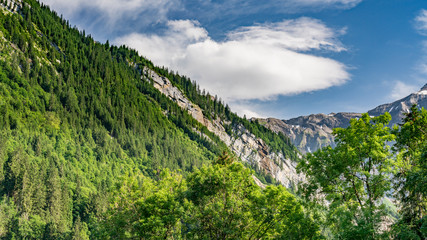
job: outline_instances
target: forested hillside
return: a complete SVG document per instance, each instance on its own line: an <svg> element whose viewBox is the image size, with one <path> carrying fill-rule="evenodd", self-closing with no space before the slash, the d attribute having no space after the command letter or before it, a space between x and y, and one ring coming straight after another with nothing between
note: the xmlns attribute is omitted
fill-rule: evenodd
<svg viewBox="0 0 427 240"><path fill-rule="evenodd" d="M361 118L351 120L348 127L333 130L336 148L325 148L302 157L284 134L275 134L257 122L238 117L222 100L201 89L195 82L168 69L156 66L133 49L100 43L35 0L0 0L0 239L333 239L425 239L427 235L427 110L414 106L405 114L400 127L389 128L390 114L371 117L364 113Z"/></svg>
<svg viewBox="0 0 427 240"><path fill-rule="evenodd" d="M189 184L196 184L196 176L206 176L194 169L205 169L224 151L229 151L227 145L176 103L153 87L152 82L141 79L142 69L148 68L168 78L194 102L200 106L208 118L222 117L227 123L227 133L234 134L234 128L238 123L265 142L271 149L295 160L297 153L284 135L278 135L254 122L240 118L219 100L206 94L191 80L157 67L130 48L98 43L91 37L34 0L22 1L1 1L0 10L0 238L11 239L67 239L104 238L110 234L105 227L109 224L119 224L123 219L111 222L110 217L120 213L120 209L110 209L110 204L120 191L120 185L126 183L128 178L142 178L157 182L159 191L167 191L160 186L165 178L164 167L184 178L190 174ZM268 206L256 199L270 193L270 197L285 195L269 202L288 203L296 200L283 188L267 188L276 193L263 192L253 184L252 173L248 172L245 177L252 190L240 199L244 203L241 211L260 219L245 234L257 236L291 233L290 228L283 230L283 226L265 225L261 211ZM193 206L180 213L191 216L204 213L199 201L219 193L208 191L206 196L183 197L179 192L169 194L172 198L180 200L186 206ZM182 236L203 236L202 226L196 225L190 229L183 229ZM301 220L311 222L294 202L295 209L289 209ZM212 170L216 172L226 171L241 173L242 169L220 170L226 166ZM131 230L123 232L127 237L141 236ZM266 172L257 167L257 175L263 180ZM166 227L169 220L160 220L156 223ZM230 193L238 186L218 190ZM316 226L312 225L311 237L317 234ZM196 186L211 186L209 180ZM139 187L144 187L146 183L141 179ZM182 223L180 214L174 221ZM190 186L185 194L192 194ZM167 230L163 236L171 236ZM234 234L243 234L243 230Z"/></svg>

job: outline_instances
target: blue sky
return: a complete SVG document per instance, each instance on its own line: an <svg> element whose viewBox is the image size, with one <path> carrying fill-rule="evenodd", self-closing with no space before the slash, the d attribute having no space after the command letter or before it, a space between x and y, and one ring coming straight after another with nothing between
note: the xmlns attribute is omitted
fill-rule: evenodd
<svg viewBox="0 0 427 240"><path fill-rule="evenodd" d="M156 65L165 66L191 78L212 94L217 95L227 102L233 110L241 115L287 119L293 117L315 113L345 112L365 112L381 104L393 101L417 90L427 83L427 0L419 0L223 0L76 0L72 1L56 0L41 0L46 4L100 42L108 40L117 45L125 44L138 50L140 54L152 60Z"/></svg>

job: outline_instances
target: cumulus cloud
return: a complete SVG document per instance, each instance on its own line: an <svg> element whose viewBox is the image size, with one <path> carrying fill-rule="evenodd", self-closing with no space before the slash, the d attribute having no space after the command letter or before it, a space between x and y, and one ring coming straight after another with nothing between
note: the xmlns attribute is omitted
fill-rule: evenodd
<svg viewBox="0 0 427 240"><path fill-rule="evenodd" d="M167 66L177 70L197 81L202 87L232 103L237 101L258 99L263 100L270 100L279 95L287 95L323 89L342 84L349 80L350 76L345 65L332 59L311 55L306 51L315 50L326 50L339 52L345 50L341 43L336 39L337 32L327 27L320 21L309 18L301 18L294 20L286 20L279 23L267 24L241 28L228 34L227 40L221 41L215 41L209 37L207 32L198 22L189 20L169 21L168 26L169 30L160 35L133 34L116 39L116 44L125 44L134 48L157 64Z"/></svg>
<svg viewBox="0 0 427 240"><path fill-rule="evenodd" d="M390 97L393 100L397 100L407 96L410 94L415 92L419 90L419 86L408 84L400 81L396 81L394 84Z"/></svg>
<svg viewBox="0 0 427 240"><path fill-rule="evenodd" d="M427 10L423 9L422 9L419 14L415 19L415 26L419 33L423 35L427 36Z"/></svg>
<svg viewBox="0 0 427 240"><path fill-rule="evenodd" d="M161 65L176 68L178 63L184 59L186 55L187 47L198 42L202 42L208 39L208 35L207 31L199 26L199 22L188 20L176 20L174 21L168 21L167 24L168 29L163 35L151 34L145 34L133 33L129 35L115 39L114 42L118 45L125 44L138 50L143 55L147 57L158 65Z"/></svg>

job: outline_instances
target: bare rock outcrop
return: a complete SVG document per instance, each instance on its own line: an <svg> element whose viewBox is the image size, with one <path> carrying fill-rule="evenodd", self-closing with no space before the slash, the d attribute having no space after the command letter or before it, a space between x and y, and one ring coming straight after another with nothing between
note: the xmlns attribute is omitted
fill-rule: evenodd
<svg viewBox="0 0 427 240"><path fill-rule="evenodd" d="M349 125L350 119L359 117L362 115L358 113L333 113L329 114L314 114L307 116L303 116L287 120L281 120L272 118L264 119L258 119L259 122L265 124L265 126L276 132L281 132L290 138L292 142L298 149L302 153L313 152L320 148L328 146L334 146L334 138L332 134L333 129L339 127L344 128Z"/></svg>
<svg viewBox="0 0 427 240"><path fill-rule="evenodd" d="M225 131L224 124L231 124L219 118L214 120L210 120L205 117L201 108L197 105L193 103L176 87L166 78L159 75L151 69L145 68L142 71L142 79L152 81L154 87L178 104L182 108L187 110L191 116L220 138L241 160L258 167L270 174L278 181L287 187L295 187L296 184L305 178L295 171L296 163L291 160L286 158L280 153L279 154L272 152L262 139L256 137L241 125L235 126L233 130L235 136L231 136Z"/></svg>

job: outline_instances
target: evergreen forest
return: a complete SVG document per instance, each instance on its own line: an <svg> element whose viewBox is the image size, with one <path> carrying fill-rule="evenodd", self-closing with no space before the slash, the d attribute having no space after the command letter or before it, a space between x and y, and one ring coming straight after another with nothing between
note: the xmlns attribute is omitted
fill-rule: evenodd
<svg viewBox="0 0 427 240"><path fill-rule="evenodd" d="M303 158L285 135L275 133L258 123L238 116L220 99L200 89L197 83L166 68L156 66L141 53L127 47L100 43L36 0L11 1L0 0L0 239L423 239L427 238L426 200L427 186L427 111L414 106L400 127L388 128L389 114L372 119L368 116L353 121L348 129L335 129L337 148L324 148ZM235 126L240 125L265 142L270 149L298 163L298 171L306 176L306 181L300 184L297 191L291 191L277 183L265 172L240 161L221 140L176 103L158 91L151 82L141 78L142 68L148 68L169 79L186 97L199 106L208 119L223 119L227 133L233 136ZM254 178L260 179L264 184L256 184Z"/></svg>

